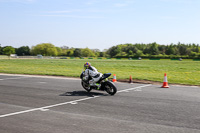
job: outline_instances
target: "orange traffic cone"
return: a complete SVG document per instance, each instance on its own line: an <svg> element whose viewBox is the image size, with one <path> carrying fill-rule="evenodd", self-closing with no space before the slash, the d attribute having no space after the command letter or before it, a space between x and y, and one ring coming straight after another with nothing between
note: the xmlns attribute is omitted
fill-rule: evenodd
<svg viewBox="0 0 200 133"><path fill-rule="evenodd" d="M133 83L132 76L130 74L129 83L133 84L131 83Z"/></svg>
<svg viewBox="0 0 200 133"><path fill-rule="evenodd" d="M111 81L116 82L117 82L116 78L116 74L113 75L113 80Z"/></svg>
<svg viewBox="0 0 200 133"><path fill-rule="evenodd" d="M164 79L162 88L169 88L167 78L167 74L165 72L164 77Z"/></svg>

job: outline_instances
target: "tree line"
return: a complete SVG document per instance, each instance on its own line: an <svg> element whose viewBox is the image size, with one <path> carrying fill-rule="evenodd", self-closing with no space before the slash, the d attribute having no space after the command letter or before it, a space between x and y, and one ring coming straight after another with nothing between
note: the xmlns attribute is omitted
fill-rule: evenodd
<svg viewBox="0 0 200 133"><path fill-rule="evenodd" d="M102 52L98 49L80 48L70 48L67 46L57 47L50 43L44 43L33 46L31 48L28 46L22 46L18 48L13 48L15 47L9 46L1 47L1 43L0 46L0 55L5 55L16 54L19 56L30 56L30 55L34 56L38 55L49 56L61 56L78 57L104 57L103 52Z"/></svg>
<svg viewBox="0 0 200 133"><path fill-rule="evenodd" d="M136 58L134 57L152 58L200 58L200 49L199 44L186 44L180 43L180 42L176 44L164 45L157 44L155 41L154 43L144 44L122 44L109 48L106 53L111 57L120 58L127 57L131 57Z"/></svg>
<svg viewBox="0 0 200 133"><path fill-rule="evenodd" d="M1 44L0 47L0 55L5 55L16 54L19 56L39 55L48 56L58 56L79 57L99 57L120 58L136 58L140 57L145 58L200 58L200 49L199 44L185 44L181 43L166 45L157 44L156 42L152 43L146 44L141 43L131 44L121 44L114 46L113 46L108 49L103 51L103 52L98 49L80 48L70 48L67 46L57 47L50 43L45 43L39 44L30 48L28 46L24 46L17 48L10 46L1 47Z"/></svg>

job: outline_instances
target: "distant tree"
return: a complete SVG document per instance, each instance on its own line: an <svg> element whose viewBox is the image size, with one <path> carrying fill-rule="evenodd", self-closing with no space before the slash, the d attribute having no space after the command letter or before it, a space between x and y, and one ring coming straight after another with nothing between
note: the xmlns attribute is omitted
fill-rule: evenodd
<svg viewBox="0 0 200 133"><path fill-rule="evenodd" d="M129 50L128 53L129 56L133 56L134 54L132 50Z"/></svg>
<svg viewBox="0 0 200 133"><path fill-rule="evenodd" d="M58 52L56 48L53 44L49 43L41 43L43 44L39 44L33 47L32 47L31 52L33 55L42 54L40 55L47 56L57 56Z"/></svg>
<svg viewBox="0 0 200 133"><path fill-rule="evenodd" d="M106 53L107 54L111 57L114 57L121 52L121 49L117 46L112 46L114 47L109 48Z"/></svg>
<svg viewBox="0 0 200 133"><path fill-rule="evenodd" d="M199 53L200 51L200 47L198 45L196 48L196 52Z"/></svg>
<svg viewBox="0 0 200 133"><path fill-rule="evenodd" d="M16 54L20 56L25 55L30 55L30 48L27 46L23 46L21 47L16 49Z"/></svg>
<svg viewBox="0 0 200 133"><path fill-rule="evenodd" d="M46 55L49 56L57 56L58 54L57 49L54 47L50 47L52 48L48 48L47 51Z"/></svg>
<svg viewBox="0 0 200 133"><path fill-rule="evenodd" d="M83 57L95 57L95 55L92 50L88 49L90 48L84 48L86 49L82 49L81 52Z"/></svg>
<svg viewBox="0 0 200 133"><path fill-rule="evenodd" d="M139 50L144 51L144 49L145 49L147 45L145 44L134 44L135 47Z"/></svg>
<svg viewBox="0 0 200 133"><path fill-rule="evenodd" d="M72 57L74 56L74 49L72 48L67 50L66 51L66 55Z"/></svg>
<svg viewBox="0 0 200 133"><path fill-rule="evenodd" d="M175 53L175 49L173 45L171 43L171 45L167 47L166 54L169 55L174 55Z"/></svg>
<svg viewBox="0 0 200 133"><path fill-rule="evenodd" d="M107 52L109 50L107 49L103 49L103 52Z"/></svg>
<svg viewBox="0 0 200 133"><path fill-rule="evenodd" d="M187 51L186 53L187 48L186 45L180 44L182 45L178 45L178 48L180 55L186 55Z"/></svg>
<svg viewBox="0 0 200 133"><path fill-rule="evenodd" d="M62 49L60 47L56 47L57 51L57 55L61 56L62 54Z"/></svg>
<svg viewBox="0 0 200 133"><path fill-rule="evenodd" d="M143 52L140 50L138 50L135 55L137 57L143 56Z"/></svg>
<svg viewBox="0 0 200 133"><path fill-rule="evenodd" d="M158 55L159 54L158 45L155 41L154 43L150 44L149 53L152 55Z"/></svg>
<svg viewBox="0 0 200 133"><path fill-rule="evenodd" d="M101 51L98 49L91 49L94 53L99 52Z"/></svg>
<svg viewBox="0 0 200 133"><path fill-rule="evenodd" d="M76 48L74 51L74 57L81 57L82 56L81 49L80 48Z"/></svg>
<svg viewBox="0 0 200 133"><path fill-rule="evenodd" d="M106 52L99 52L99 57L106 57Z"/></svg>
<svg viewBox="0 0 200 133"><path fill-rule="evenodd" d="M138 52L138 48L134 45L129 45L128 48L128 52L130 55L134 55ZM140 49L140 51L141 51L141 50Z"/></svg>
<svg viewBox="0 0 200 133"><path fill-rule="evenodd" d="M166 46L164 45L160 45L159 44L158 49L161 55L162 53L164 55L166 52Z"/></svg>
<svg viewBox="0 0 200 133"><path fill-rule="evenodd" d="M199 50L199 45L195 45L193 44L194 47L192 49L193 52L195 52L199 53L200 49Z"/></svg>
<svg viewBox="0 0 200 133"><path fill-rule="evenodd" d="M143 51L144 54L150 54L150 45L148 45L150 44L146 45L145 49Z"/></svg>
<svg viewBox="0 0 200 133"><path fill-rule="evenodd" d="M61 49L69 49L69 47L67 46L62 46Z"/></svg>
<svg viewBox="0 0 200 133"><path fill-rule="evenodd" d="M3 53L4 55L8 55L9 56L11 54L15 54L15 48L14 48L11 46L7 46L3 48Z"/></svg>
<svg viewBox="0 0 200 133"><path fill-rule="evenodd" d="M136 52L137 54L138 49L135 45L131 44L126 44L122 45L117 45L121 47L121 52L120 51L121 55L124 55L125 57L125 54L121 53L124 52L126 53L126 56L133 56Z"/></svg>
<svg viewBox="0 0 200 133"><path fill-rule="evenodd" d="M196 52L191 52L190 54L191 58L192 56L193 58L198 56L198 53Z"/></svg>
<svg viewBox="0 0 200 133"><path fill-rule="evenodd" d="M0 55L4 54L3 53L2 48L0 43Z"/></svg>
<svg viewBox="0 0 200 133"><path fill-rule="evenodd" d="M186 55L190 55L192 51L190 48L187 48L186 51Z"/></svg>

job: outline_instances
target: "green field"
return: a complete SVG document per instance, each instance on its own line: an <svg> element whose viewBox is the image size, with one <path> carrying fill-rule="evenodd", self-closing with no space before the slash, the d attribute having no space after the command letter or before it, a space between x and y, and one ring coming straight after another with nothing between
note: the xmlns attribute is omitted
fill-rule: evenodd
<svg viewBox="0 0 200 133"><path fill-rule="evenodd" d="M116 74L117 80L121 80L125 79L128 80L130 75L132 76L133 80L144 80L157 81L163 83L164 73L167 73L168 83L184 84L191 85L200 85L200 61L185 60L181 61L163 60L121 60L109 59L105 60L91 59L0 59L0 73L9 73L22 74L51 75L62 76L75 77L79 77L79 76L83 69L83 65L87 60L94 66L102 73L109 73Z"/></svg>

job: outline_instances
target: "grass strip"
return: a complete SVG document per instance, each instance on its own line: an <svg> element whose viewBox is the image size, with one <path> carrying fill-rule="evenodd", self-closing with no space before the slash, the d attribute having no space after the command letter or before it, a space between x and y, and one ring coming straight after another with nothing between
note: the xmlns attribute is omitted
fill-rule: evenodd
<svg viewBox="0 0 200 133"><path fill-rule="evenodd" d="M164 73L167 73L168 82L171 83L181 84L194 85L200 85L200 64L198 61L186 60L182 61L160 60L115 60L83 59L79 60L75 59L66 60L58 59L0 59L0 73L24 74L43 75L65 76L72 77L79 77L79 76L83 69L83 64L88 61L92 63L92 65L96 67L100 72L105 73L109 73L116 74L118 80L128 80L131 74L133 80L144 80L157 81L163 83Z"/></svg>

